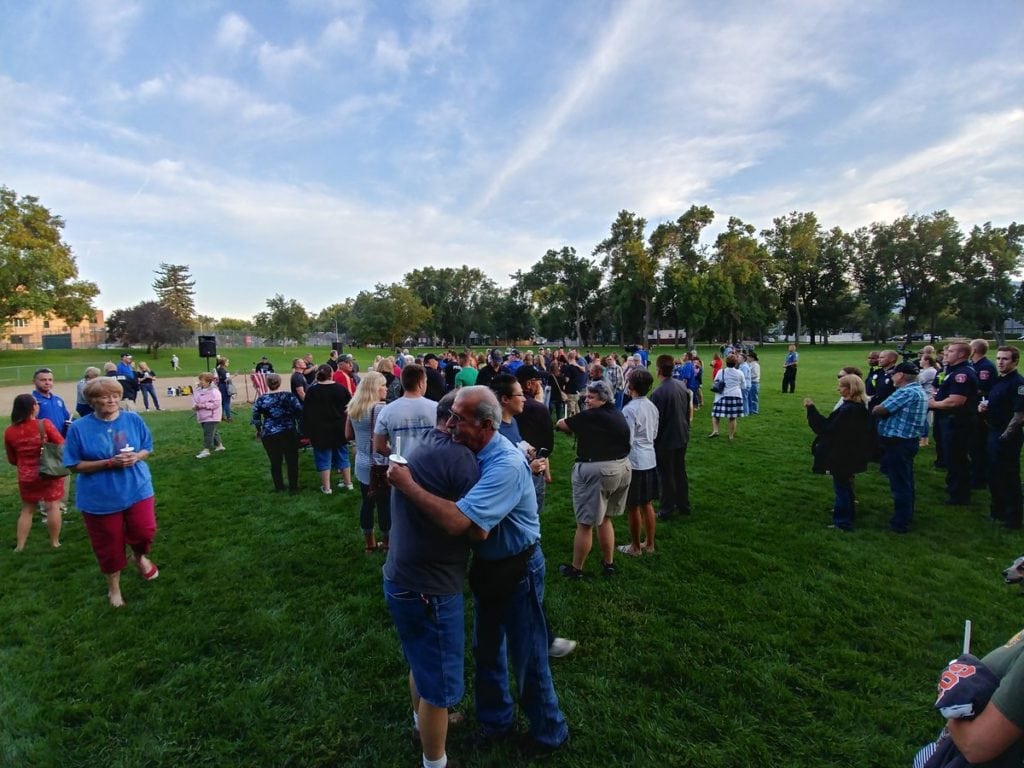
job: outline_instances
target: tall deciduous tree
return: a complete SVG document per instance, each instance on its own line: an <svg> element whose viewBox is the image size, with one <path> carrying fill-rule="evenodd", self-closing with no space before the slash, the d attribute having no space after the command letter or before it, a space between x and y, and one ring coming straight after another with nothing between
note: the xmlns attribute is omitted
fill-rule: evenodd
<svg viewBox="0 0 1024 768"><path fill-rule="evenodd" d="M65 222L39 203L37 198L30 196L17 197L13 190L0 185L0 330L8 326L13 319L26 312L42 316L52 313L72 326L95 313L91 302L100 292L94 283L78 279L78 268L71 248L60 237Z"/></svg>
<svg viewBox="0 0 1024 768"><path fill-rule="evenodd" d="M191 276L188 265L177 265L165 263L161 263L155 272L156 276L152 286L157 296L158 303L169 309L180 322L187 325L191 323L196 314L195 310L194 295L195 280Z"/></svg>
<svg viewBox="0 0 1024 768"><path fill-rule="evenodd" d="M602 265L607 272L608 295L623 341L634 340L647 344L652 322L653 308L658 289L659 267L657 255L645 245L645 234L646 220L629 211L621 210L611 226L611 235L595 247L593 255L602 257Z"/></svg>
<svg viewBox="0 0 1024 768"><path fill-rule="evenodd" d="M962 248L962 234L955 219L944 210L927 216L909 215L901 217L890 224L876 223L871 226L871 245L872 259L876 269L887 276L898 291L904 332L909 336L915 329L922 328L934 333L938 318L952 301L953 290L950 279L960 259Z"/></svg>
<svg viewBox="0 0 1024 768"><path fill-rule="evenodd" d="M279 293L265 302L269 311L258 313L254 318L254 325L257 333L267 339L275 341L293 340L298 344L304 343L309 332L310 322L308 314L303 306L294 299L286 299Z"/></svg>
<svg viewBox="0 0 1024 768"><path fill-rule="evenodd" d="M550 338L564 338L568 336L585 345L591 342L593 325L601 309L600 298L601 270L592 260L577 255L575 248L566 246L559 250L550 249L525 273L520 272L515 276L520 288L530 296L532 307L537 316L542 334Z"/></svg>
<svg viewBox="0 0 1024 768"><path fill-rule="evenodd" d="M430 324L431 312L420 301L416 293L404 285L396 284L376 284L374 292L364 291L360 292L353 303L350 315L350 331L352 336L366 342L386 342L393 346L408 337L416 338Z"/></svg>
<svg viewBox="0 0 1024 768"><path fill-rule="evenodd" d="M960 279L955 281L955 295L958 314L978 332L989 330L1000 344L1004 342L1003 326L1016 310L1016 297L1012 279L1022 266L1022 247L1024 243L1024 226L1013 223L1006 227L992 227L990 222L981 227L973 227L964 245L959 266L955 270Z"/></svg>
<svg viewBox="0 0 1024 768"><path fill-rule="evenodd" d="M811 287L811 282L819 261L819 227L815 213L793 212L786 216L773 219L773 228L761 231L772 260L768 276L784 305L793 309L795 333L798 339L803 328L804 314L802 309ZM815 342L814 329L811 329L811 344Z"/></svg>
<svg viewBox="0 0 1024 768"><path fill-rule="evenodd" d="M108 341L128 346L134 344L146 344L149 353L156 357L161 346L181 344L191 332L187 325L180 321L170 309L154 301L147 301L130 308L116 310L107 318Z"/></svg>
<svg viewBox="0 0 1024 768"><path fill-rule="evenodd" d="M716 290L717 301L708 307L717 313L713 318L720 331L731 340L760 333L773 316L778 304L764 282L764 268L768 258L765 248L756 240L754 227L735 217L730 217L727 229L716 238L712 259L711 278L727 287Z"/></svg>
<svg viewBox="0 0 1024 768"><path fill-rule="evenodd" d="M713 222L715 214L708 206L693 205L675 221L661 224L651 233L650 246L655 257L664 264L658 301L659 316L676 329L684 329L688 343L692 346L698 332L702 330L708 318L708 307L703 298L702 284L710 265L706 257L705 249L700 246L700 238L704 229Z"/></svg>
<svg viewBox="0 0 1024 768"><path fill-rule="evenodd" d="M427 267L415 270L405 275L404 284L416 294L423 305L431 310L430 335L451 343L461 339L468 344L471 331L478 330L485 319L483 315L493 310L492 304L497 288L496 284L480 270L463 265L457 268L441 268Z"/></svg>

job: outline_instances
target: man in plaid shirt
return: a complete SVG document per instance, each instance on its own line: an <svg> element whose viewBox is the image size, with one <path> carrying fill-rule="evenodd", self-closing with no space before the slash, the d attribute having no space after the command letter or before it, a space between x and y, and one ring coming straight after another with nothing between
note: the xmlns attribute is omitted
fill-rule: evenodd
<svg viewBox="0 0 1024 768"><path fill-rule="evenodd" d="M625 380L623 370L613 355L609 355L606 359L603 377L610 387L614 395L615 403L615 407L620 410L622 409L625 389Z"/></svg>
<svg viewBox="0 0 1024 768"><path fill-rule="evenodd" d="M891 531L898 533L907 533L913 516L915 496L913 465L919 445L919 439L926 434L928 403L927 397L917 379L919 371L914 363L904 362L894 367L891 376L896 390L880 404L874 407L872 414L875 418L882 448L880 469L888 478L894 502L894 514L890 521Z"/></svg>

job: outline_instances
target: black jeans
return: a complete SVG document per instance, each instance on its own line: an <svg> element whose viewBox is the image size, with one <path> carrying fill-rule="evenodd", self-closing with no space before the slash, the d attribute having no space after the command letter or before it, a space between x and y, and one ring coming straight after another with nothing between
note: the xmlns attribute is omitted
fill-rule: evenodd
<svg viewBox="0 0 1024 768"><path fill-rule="evenodd" d="M288 488L293 491L298 489L298 437L294 429L263 437L262 442L270 461L270 469L275 489L284 490L284 484L282 474L282 461L287 461L288 483Z"/></svg>
<svg viewBox="0 0 1024 768"><path fill-rule="evenodd" d="M359 482L362 498L362 503L360 509L360 525L364 534L374 533L374 510L376 506L379 529L381 533L385 535L389 533L391 525L390 494L389 490L382 494L377 499L371 499L368 494L369 486Z"/></svg>
<svg viewBox="0 0 1024 768"><path fill-rule="evenodd" d="M675 511L683 514L690 514L690 508L688 480L686 469L686 446L675 449L656 449L656 463L660 486L660 512L667 514Z"/></svg>
<svg viewBox="0 0 1024 768"><path fill-rule="evenodd" d="M797 373L797 366L789 366L784 369L784 373L782 383L782 393L794 393Z"/></svg>

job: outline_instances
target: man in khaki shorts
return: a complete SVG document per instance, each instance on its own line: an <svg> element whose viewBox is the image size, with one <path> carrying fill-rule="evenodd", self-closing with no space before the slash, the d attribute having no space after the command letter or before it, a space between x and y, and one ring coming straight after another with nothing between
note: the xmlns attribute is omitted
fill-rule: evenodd
<svg viewBox="0 0 1024 768"><path fill-rule="evenodd" d="M574 542L572 563L559 565L559 572L568 579L584 578L583 567L592 547L593 531L596 527L602 558L602 570L605 576L614 576L615 536L611 518L623 514L632 472L628 459L630 448L630 429L624 417L614 406L614 394L605 380L590 382L586 389L587 409L559 421L555 429L574 435L577 441L577 457L572 472L573 503L577 524Z"/></svg>

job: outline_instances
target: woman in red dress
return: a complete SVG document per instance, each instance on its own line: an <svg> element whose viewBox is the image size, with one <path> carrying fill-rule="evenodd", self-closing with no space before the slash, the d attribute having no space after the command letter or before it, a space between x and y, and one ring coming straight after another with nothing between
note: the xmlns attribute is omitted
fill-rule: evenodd
<svg viewBox="0 0 1024 768"><path fill-rule="evenodd" d="M43 442L40 433L40 424L44 426L47 442L63 443L64 439L50 421L36 419L40 407L31 393L15 397L11 415L12 425L3 433L8 462L17 467L19 489L22 501L22 506L17 526L15 551L23 551L32 525L33 513L41 501L47 506L47 524L52 548L60 547L59 539L62 521L60 506L64 493L64 478L41 476L39 472L39 460Z"/></svg>

